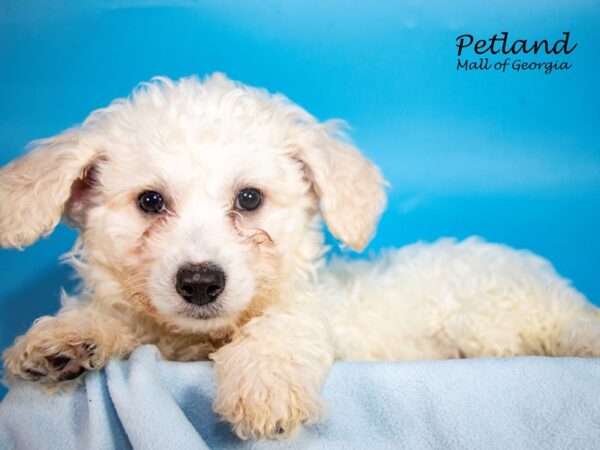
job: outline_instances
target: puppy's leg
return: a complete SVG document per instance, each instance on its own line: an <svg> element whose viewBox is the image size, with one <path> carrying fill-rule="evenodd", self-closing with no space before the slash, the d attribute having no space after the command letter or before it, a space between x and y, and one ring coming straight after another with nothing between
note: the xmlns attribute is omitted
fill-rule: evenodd
<svg viewBox="0 0 600 450"><path fill-rule="evenodd" d="M456 349L454 354L469 357L530 355L569 356L600 356L600 311L593 305L565 279L560 276L548 261L529 252L515 250L501 245L485 243L477 239L469 239L460 243L442 241L427 247L417 247L412 254L412 267L427 277L427 284L421 281L411 289L414 293L418 288L444 301L430 302L429 317L440 317L437 336L444 347ZM426 272L431 265L439 269Z"/></svg>
<svg viewBox="0 0 600 450"><path fill-rule="evenodd" d="M322 383L333 361L333 352L326 326L312 314L280 309L268 311L247 323L233 342L223 347L211 356L214 361L218 387L214 408L216 412L232 424L237 435L243 439L255 439L281 437L288 437L299 431L301 425L315 422L322 416L323 408L319 395Z"/></svg>
<svg viewBox="0 0 600 450"><path fill-rule="evenodd" d="M101 369L112 356L128 356L135 346L135 338L124 324L91 305L85 308L61 312L55 317L45 317L38 319L26 334L17 338L13 346L3 352L4 370L8 376L50 384L54 384L76 378L87 370Z"/></svg>
<svg viewBox="0 0 600 450"><path fill-rule="evenodd" d="M600 309L593 305L580 293L557 275L552 277L557 281L539 295L536 309L524 311L523 317L528 319L522 327L520 335L525 343L526 353L553 356L600 357Z"/></svg>
<svg viewBox="0 0 600 450"><path fill-rule="evenodd" d="M546 353L553 356L600 357L600 310L590 307L581 312L580 316L573 320L567 320L560 324L559 331L553 336L548 337L546 347Z"/></svg>
<svg viewBox="0 0 600 450"><path fill-rule="evenodd" d="M504 305L500 301L497 307L491 302L486 315L472 308L454 316L445 323L445 333L452 333L452 340L466 357L532 355L593 357L600 357L600 310L591 304L577 291L564 282L550 287L540 285L537 290L533 288L526 292L515 292ZM505 306L512 305L511 309Z"/></svg>

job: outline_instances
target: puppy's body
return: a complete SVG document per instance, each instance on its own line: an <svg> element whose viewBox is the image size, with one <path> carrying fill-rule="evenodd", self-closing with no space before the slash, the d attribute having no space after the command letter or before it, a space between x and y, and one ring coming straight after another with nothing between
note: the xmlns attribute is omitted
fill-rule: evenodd
<svg viewBox="0 0 600 450"><path fill-rule="evenodd" d="M366 246L386 201L380 172L341 136L334 123L321 123L282 97L236 84L217 74L202 83L192 77L175 83L165 79L143 86L130 97L92 114L81 126L38 144L38 149L0 171L0 245L19 248L50 232L63 215L82 232L70 260L87 286L78 299L68 299L58 316L42 318L4 354L4 370L10 375L53 385L102 367L110 357L127 357L139 344L156 344L165 358L182 361L213 359L218 386L214 409L231 424L241 438L287 436L321 417L320 387L334 359L365 360L447 358L533 354L599 356L600 319L596 309L554 272L549 263L531 254L473 239L458 243L446 239L431 245L419 244L383 254L379 261L336 261L324 268L320 215L335 236L357 251Z"/></svg>
<svg viewBox="0 0 600 450"><path fill-rule="evenodd" d="M505 246L486 243L479 239L472 238L460 243L445 238L433 244L415 244L399 250L388 251L373 261L336 261L325 275L327 290L328 304L336 305L330 321L338 358L356 360L437 359L491 356L538 355L564 356L569 355L590 356L599 354L600 316L595 308L565 280L559 277L548 262L528 252L514 250Z"/></svg>

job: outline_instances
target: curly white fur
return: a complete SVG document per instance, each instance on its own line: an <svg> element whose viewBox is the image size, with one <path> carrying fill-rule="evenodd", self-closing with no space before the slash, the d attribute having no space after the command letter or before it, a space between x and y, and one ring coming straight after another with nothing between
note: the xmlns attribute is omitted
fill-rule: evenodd
<svg viewBox="0 0 600 450"><path fill-rule="evenodd" d="M378 169L344 138L337 122L321 123L282 96L242 85L217 74L200 81L192 77L174 82L163 77L141 85L133 94L91 114L81 126L34 144L36 150L0 170L0 246L23 248L51 231L63 216L81 230L81 237L69 258L86 284L78 299L66 302L56 317L43 317L4 354L4 368L9 375L53 386L79 376L83 371L101 368L110 357L127 357L135 347L149 342L158 346L165 358L182 361L213 359L218 386L214 408L242 438L287 437L324 414L318 391L334 359L376 360L505 356L526 354L600 356L600 314L540 257L473 238L462 242L442 240L430 245L421 243L383 254L377 261L335 261L325 268L321 262L324 251L319 212L334 235L351 247L361 251L368 242L385 205L384 181ZM175 290L175 274L182 265L216 261L228 277L225 290L213 305L189 305ZM159 191L166 201L166 212L151 216L140 211L136 201L141 191ZM235 210L236 193L247 187L259 188L265 200L258 210L250 212Z"/></svg>

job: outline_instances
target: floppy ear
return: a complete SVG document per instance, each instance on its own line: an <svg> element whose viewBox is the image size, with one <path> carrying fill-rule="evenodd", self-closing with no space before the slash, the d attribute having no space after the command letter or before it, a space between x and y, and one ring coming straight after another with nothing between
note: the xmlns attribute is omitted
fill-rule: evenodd
<svg viewBox="0 0 600 450"><path fill-rule="evenodd" d="M0 246L20 248L34 243L40 236L48 234L56 227L71 196L75 181L83 180L87 169L91 167L98 153L94 147L83 142L83 134L78 128L66 131L55 137L34 142L35 150L15 161L0 170Z"/></svg>
<svg viewBox="0 0 600 450"><path fill-rule="evenodd" d="M297 156L303 161L311 178L315 192L318 196L321 213L332 234L356 251L362 251L373 235L378 221L386 205L385 182L379 169L372 163L361 155L360 151L349 142L344 134L339 130L341 121L330 121L320 124L311 124L311 136L305 139Z"/></svg>

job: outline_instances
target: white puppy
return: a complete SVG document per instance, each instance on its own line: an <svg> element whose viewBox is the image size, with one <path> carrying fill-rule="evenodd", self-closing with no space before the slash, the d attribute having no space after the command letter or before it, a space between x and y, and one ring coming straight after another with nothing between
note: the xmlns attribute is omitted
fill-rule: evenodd
<svg viewBox="0 0 600 450"><path fill-rule="evenodd" d="M218 386L214 407L242 439L287 436L321 417L320 387L334 359L367 360L445 358L522 355L600 355L600 314L565 280L559 277L548 262L531 254L475 239L419 244L385 254L377 261L334 262L325 270L321 263L324 251L319 213L335 236L356 251L365 248L385 205L384 180L376 167L368 161L341 135L336 122L321 123L284 97L235 83L217 73L202 82L193 77L174 82L162 77L139 87L133 94L91 114L81 126L35 144L36 150L0 170L0 245L21 248L50 233L63 216L82 233L70 258L86 286L78 299L67 299L57 317L43 317L3 355L6 374L51 385L75 378L85 371L99 369L112 357L126 358L138 345L156 344L165 358L180 361L213 359Z"/></svg>

